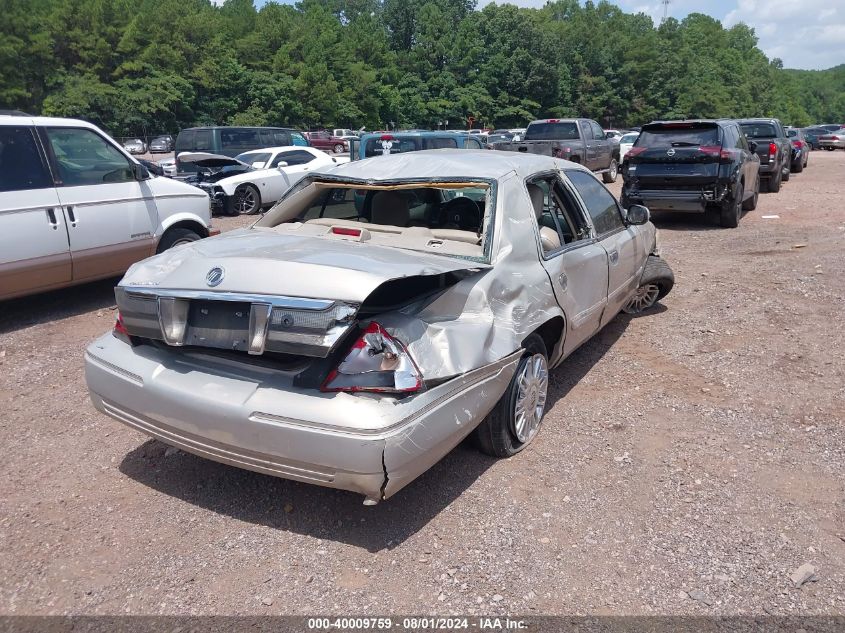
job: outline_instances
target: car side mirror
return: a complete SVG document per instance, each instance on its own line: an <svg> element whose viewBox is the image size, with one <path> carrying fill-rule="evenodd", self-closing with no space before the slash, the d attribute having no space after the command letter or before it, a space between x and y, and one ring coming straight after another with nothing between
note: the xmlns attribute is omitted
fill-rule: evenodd
<svg viewBox="0 0 845 633"><path fill-rule="evenodd" d="M284 161L279 161L281 162L277 163L277 169L280 170L283 168L288 166L288 163Z"/></svg>
<svg viewBox="0 0 845 633"><path fill-rule="evenodd" d="M146 167L140 164L133 163L132 167L135 179L138 181L148 180L151 177L149 172Z"/></svg>
<svg viewBox="0 0 845 633"><path fill-rule="evenodd" d="M749 150L753 153L754 151L755 153L758 146L757 142L750 140L748 142Z"/></svg>
<svg viewBox="0 0 845 633"><path fill-rule="evenodd" d="M630 225L643 225L650 221L650 212L648 208L642 205L634 204L627 209L626 216L626 222Z"/></svg>

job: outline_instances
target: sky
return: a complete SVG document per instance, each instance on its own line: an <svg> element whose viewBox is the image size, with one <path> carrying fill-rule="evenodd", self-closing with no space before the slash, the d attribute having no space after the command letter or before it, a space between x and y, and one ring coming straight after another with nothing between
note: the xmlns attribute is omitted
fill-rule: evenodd
<svg viewBox="0 0 845 633"><path fill-rule="evenodd" d="M693 11L707 14L719 20L728 28L741 21L753 28L759 40L759 46L769 58L780 57L787 68L824 69L845 63L845 0L670 0L668 15L680 19ZM628 12L644 12L658 22L663 14L663 7L660 0L609 0ZM507 0L512 4L525 7L542 7L546 0ZM487 4L489 0L478 0L479 7ZM254 0L257 6L263 5L266 0ZM219 5L224 0L211 0ZM288 4L295 0L279 0Z"/></svg>

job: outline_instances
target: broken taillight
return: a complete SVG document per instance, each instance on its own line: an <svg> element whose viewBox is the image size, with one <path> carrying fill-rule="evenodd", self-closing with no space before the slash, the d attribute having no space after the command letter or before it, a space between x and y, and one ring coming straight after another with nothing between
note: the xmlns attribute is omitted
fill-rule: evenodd
<svg viewBox="0 0 845 633"><path fill-rule="evenodd" d="M389 334L377 322L371 322L364 330L343 360L328 375L321 387L321 391L332 392L340 391L351 392L409 393L418 391L422 385L422 374L403 345Z"/></svg>
<svg viewBox="0 0 845 633"><path fill-rule="evenodd" d="M113 335L117 338L127 343L131 343L129 334L124 324L122 316L118 310L113 330Z"/></svg>

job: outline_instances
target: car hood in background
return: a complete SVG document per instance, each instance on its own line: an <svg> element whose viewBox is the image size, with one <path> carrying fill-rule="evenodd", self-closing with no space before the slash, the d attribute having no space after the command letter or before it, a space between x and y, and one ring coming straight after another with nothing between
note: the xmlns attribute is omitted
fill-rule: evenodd
<svg viewBox="0 0 845 633"><path fill-rule="evenodd" d="M200 167L213 168L220 168L228 166L243 166L252 169L252 166L245 163L232 157L203 152L183 152L178 155L179 161L183 163L193 163Z"/></svg>

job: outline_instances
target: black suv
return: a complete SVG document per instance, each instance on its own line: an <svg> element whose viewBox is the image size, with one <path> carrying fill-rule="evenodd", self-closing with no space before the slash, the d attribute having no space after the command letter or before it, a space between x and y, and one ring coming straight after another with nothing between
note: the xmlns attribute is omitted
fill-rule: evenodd
<svg viewBox="0 0 845 633"><path fill-rule="evenodd" d="M757 118L738 121L747 140L756 142L756 152L760 160L760 177L766 181L766 190L774 193L780 190L781 182L789 181L792 158L792 144L782 123L778 119Z"/></svg>
<svg viewBox="0 0 845 633"><path fill-rule="evenodd" d="M737 227L743 210L751 210L756 207L759 190L759 159L755 153L756 143L747 141L735 120L686 120L653 122L643 126L640 134L633 146L626 154L622 171L623 177L622 205L626 208L633 204L643 204L651 209L702 213L712 211L718 213L719 223L725 227Z"/></svg>

